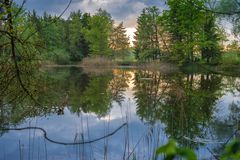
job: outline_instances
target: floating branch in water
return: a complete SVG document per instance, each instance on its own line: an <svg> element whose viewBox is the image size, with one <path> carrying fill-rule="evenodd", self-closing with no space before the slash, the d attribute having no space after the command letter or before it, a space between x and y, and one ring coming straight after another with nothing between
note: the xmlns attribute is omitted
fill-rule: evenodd
<svg viewBox="0 0 240 160"><path fill-rule="evenodd" d="M219 143L220 144L224 144L226 142L223 142L212 140L200 138L191 139L191 138L184 136L183 137L183 138L189 141L195 142L195 143L210 144L218 144Z"/></svg>
<svg viewBox="0 0 240 160"><path fill-rule="evenodd" d="M39 130L43 132L44 136L45 139L50 142L61 145L74 145L87 144L96 142L106 138L112 136L116 133L122 128L127 125L127 123L123 123L122 125L112 132L106 135L92 140L79 142L74 142L70 143L66 142L61 142L50 139L47 135L46 129L45 131L43 128L37 127L31 127L15 128L0 128L1 131L14 131L31 130Z"/></svg>

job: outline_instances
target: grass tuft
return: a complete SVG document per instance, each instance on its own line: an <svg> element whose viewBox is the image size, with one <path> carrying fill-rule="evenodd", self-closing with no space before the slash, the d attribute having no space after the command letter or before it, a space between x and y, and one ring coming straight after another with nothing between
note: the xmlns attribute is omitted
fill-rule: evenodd
<svg viewBox="0 0 240 160"><path fill-rule="evenodd" d="M93 56L95 57L90 57L84 58L80 65L81 67L96 68L100 67L103 68L112 68L116 66L116 63L112 60L110 58L98 56Z"/></svg>

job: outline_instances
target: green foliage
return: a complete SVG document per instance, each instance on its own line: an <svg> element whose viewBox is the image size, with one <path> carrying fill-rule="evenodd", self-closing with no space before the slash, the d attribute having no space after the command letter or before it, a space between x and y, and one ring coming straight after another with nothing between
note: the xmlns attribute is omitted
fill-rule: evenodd
<svg viewBox="0 0 240 160"><path fill-rule="evenodd" d="M113 28L110 39L110 43L109 43L111 50L112 48L115 52L120 51L124 51L129 48L129 44L128 39L126 35L126 30L123 25L123 22L121 22L118 26L114 27Z"/></svg>
<svg viewBox="0 0 240 160"><path fill-rule="evenodd" d="M85 36L87 40L90 44L90 50L91 54L96 55L110 55L109 42L109 38L111 33L112 27L112 21L111 17L106 11L99 9L98 13L96 15L92 16L90 20L89 21L89 29L85 29L84 32Z"/></svg>
<svg viewBox="0 0 240 160"><path fill-rule="evenodd" d="M220 29L216 26L215 22L216 20L215 16L211 13L205 13L205 21L203 25L203 34L201 38L200 49L201 47L201 55L202 59L207 61L207 63L214 63L219 62L220 58L220 46L219 42L220 38Z"/></svg>
<svg viewBox="0 0 240 160"><path fill-rule="evenodd" d="M142 12L137 21L138 25L136 34L135 39L136 39L135 44L136 49L135 50L136 58L141 60L156 59L160 56L160 44L159 35L160 30L158 25L157 24L158 18L160 14L159 9L155 6L153 7L145 8ZM153 51L154 49L154 53Z"/></svg>
<svg viewBox="0 0 240 160"><path fill-rule="evenodd" d="M42 56L43 60L46 61L55 62L55 63L63 65L70 64L71 62L69 54L66 53L68 52L64 49L54 49L54 50L43 53Z"/></svg>
<svg viewBox="0 0 240 160"><path fill-rule="evenodd" d="M173 160L176 158L183 158L187 160L197 160L197 157L193 150L189 149L190 148L179 147L176 142L175 140L171 140L165 145L160 147L156 150L156 154L159 155L165 155L164 158L164 160ZM236 140L233 140L232 142L225 147L225 151L219 159L224 160L236 160L240 159L240 141Z"/></svg>
<svg viewBox="0 0 240 160"><path fill-rule="evenodd" d="M170 140L167 144L157 149L157 152L156 150L157 155L165 154L165 156L164 160L172 160L176 158L181 158L179 157L189 160L197 160L197 158L195 154L191 149L187 148L178 147L175 141L174 140Z"/></svg>
<svg viewBox="0 0 240 160"><path fill-rule="evenodd" d="M107 76L108 77L95 77L91 79L88 85L81 98L81 100L83 104L83 111L91 112L95 113L99 116L104 116L108 113L111 102L111 97L110 93L107 89L107 87L111 77Z"/></svg>
<svg viewBox="0 0 240 160"><path fill-rule="evenodd" d="M221 160L236 160L240 159L240 141L236 140L232 142L227 146L226 145L225 152L221 158Z"/></svg>
<svg viewBox="0 0 240 160"><path fill-rule="evenodd" d="M202 9L206 8L204 0L189 0L191 1L185 0L181 1L173 0L168 0L167 3L170 9L164 12L162 18L165 23L166 29L169 33L171 38L171 49L174 60L180 60L180 62L194 62L200 52L203 60L206 56L208 62L219 53L219 40L217 32L218 31L217 27L215 23L215 17Z"/></svg>
<svg viewBox="0 0 240 160"><path fill-rule="evenodd" d="M44 48L50 51L54 50L55 48L62 47L62 42L64 42L65 38L63 32L64 34L64 29L62 26L64 25L64 21L55 16L52 16L46 13L44 13L43 17L39 17L40 23L40 30L38 31L41 37L44 44Z"/></svg>
<svg viewBox="0 0 240 160"><path fill-rule="evenodd" d="M90 15L88 14L83 14L79 11L77 12L72 12L69 17L68 20L68 24L66 25L68 34L66 34L67 40L67 50L69 51L71 60L74 61L79 61L83 59L81 58L88 56L89 54L89 44L85 38L83 31L83 29L88 27L88 24L90 19Z"/></svg>
<svg viewBox="0 0 240 160"><path fill-rule="evenodd" d="M206 136L199 124L206 125L211 117L213 113L215 104L217 99L221 96L220 92L221 88L221 77L217 75L212 75L208 73L205 73L201 75L191 74L187 71L185 75L174 74L170 75L164 75L163 72L156 70L147 71L139 71L135 73L134 82L134 96L136 103L137 107L136 111L138 116L145 122L151 124L155 124L158 120L165 125L164 132L168 134L170 138L171 137L179 137L179 142L182 145L188 145L194 146L194 144L190 144L185 141L182 137L182 135L186 135L191 138L196 137L201 137ZM171 66L167 66L165 70L169 69Z"/></svg>
<svg viewBox="0 0 240 160"><path fill-rule="evenodd" d="M121 22L118 26L114 27L113 27L109 42L109 45L112 50L113 50L114 56L118 56L119 53L122 57L124 57L124 54L127 53L128 49L129 49L129 45L128 38L126 34L126 30L123 25L123 22Z"/></svg>
<svg viewBox="0 0 240 160"><path fill-rule="evenodd" d="M6 14L9 18L5 20L3 24L1 25L0 26L0 56L1 66L8 65L6 66L18 65L20 69L22 67L23 71L21 72L25 72L25 68L27 70L31 68L35 68L37 66L39 57L40 57L38 54L40 50L40 39L39 34L32 34L35 30L30 19L29 18L27 13L25 9L19 10L19 6L14 3L13 3L9 5L11 6L5 6L6 12L4 12L4 16ZM16 15L14 18L9 15ZM13 50L14 47L14 52Z"/></svg>
<svg viewBox="0 0 240 160"><path fill-rule="evenodd" d="M113 21L110 14L105 11L106 10L99 9L95 15L91 15L87 13L83 13L80 11L75 12L71 12L67 20L60 17L53 16L45 12L42 16L37 15L35 10L29 13L24 10L19 10L21 11L18 17L13 19L13 23L16 28L14 32L18 36L23 36L20 38L25 38L29 41L31 45L28 43L24 44L29 50L32 49L31 52L41 53L40 57L44 61L52 61L59 64L66 64L71 62L69 61L81 61L85 57L98 55L103 56L110 56L112 52L110 44L113 41L111 36L115 34L117 42L116 45L117 45L116 52L121 52L126 53L129 46L128 39L125 34L125 29L122 23L117 27L113 30ZM3 34L5 35L0 37L0 50L4 53L9 52L9 48L1 47L10 44L7 34ZM4 8L4 4L1 13L0 17L4 17L7 12ZM7 25L1 23L1 28L5 29L9 29ZM18 11L18 8L11 7L14 9L14 13ZM33 46L37 46L42 49L36 50ZM19 48L23 46L24 45L19 45ZM26 53L30 51L25 50ZM15 42L21 42L20 40ZM2 35L3 32L0 33Z"/></svg>
<svg viewBox="0 0 240 160"><path fill-rule="evenodd" d="M56 17L52 18L51 19L51 15L45 15L43 19L42 25L47 27L43 29L43 34L42 32L43 40L46 44L46 48L48 48L48 51L50 55L54 50L61 48L67 51L65 54L60 57L70 57L71 62L72 61L80 61L83 57L88 55L89 50L88 48L88 44L84 38L84 36L82 32L83 28L82 19L82 13L79 11L75 12L72 12L69 17L68 20L65 21L61 19L57 19ZM68 59L64 60L68 62Z"/></svg>
<svg viewBox="0 0 240 160"><path fill-rule="evenodd" d="M70 15L67 20L66 20L49 15L45 12L43 17L38 17L35 11L29 14L29 18L35 29L39 31L39 34L44 46L47 50L44 55L45 60L49 58L48 60L54 60L54 62L64 64L70 61L81 61L85 57L92 55L96 55L107 56L111 54L110 46L109 45L113 29L113 21L111 18L110 14L100 8L97 13L92 16L87 13L81 13L81 11L73 12L72 11ZM119 43L117 44L121 45L121 53L128 48L128 39L125 35L123 24L119 24L117 31L121 31L121 35L123 39L118 38ZM55 52L61 50L60 54ZM63 50L65 52L63 55Z"/></svg>
<svg viewBox="0 0 240 160"><path fill-rule="evenodd" d="M166 51L169 60L182 64L183 63L188 63L192 62L199 61L200 58L204 60L208 63L214 63L218 61L220 56L220 47L219 42L221 37L219 33L222 32L219 28L216 23L216 18L213 14L206 11L205 9L207 9L205 0L168 0L167 3L169 9L165 10L160 15L158 8L154 7L151 7L144 9L138 19L138 25L135 39L136 39L135 45L136 49L135 50L136 58L145 60L148 59L153 59L160 58Z"/></svg>
<svg viewBox="0 0 240 160"><path fill-rule="evenodd" d="M92 16L87 13L82 13L81 11L71 12L67 20L50 15L46 13L41 17L37 15L35 11L34 11L28 15L30 22L38 32L42 43L42 47L46 50L44 56L46 58L51 58L47 60L54 60L54 62L64 64L71 61L81 61L85 57L92 55L110 55L111 51L109 46L109 42L110 36L112 32L113 22L111 18L110 14L103 10L99 9L97 13ZM56 51L61 50L61 53L55 53ZM64 55L62 51L65 51Z"/></svg>
<svg viewBox="0 0 240 160"><path fill-rule="evenodd" d="M224 52L222 55L221 63L224 65L240 65L240 52L238 51L227 51L229 52Z"/></svg>

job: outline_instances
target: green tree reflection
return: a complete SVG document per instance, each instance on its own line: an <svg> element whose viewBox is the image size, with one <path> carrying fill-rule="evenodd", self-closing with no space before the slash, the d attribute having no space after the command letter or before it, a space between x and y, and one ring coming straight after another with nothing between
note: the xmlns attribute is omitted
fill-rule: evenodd
<svg viewBox="0 0 240 160"><path fill-rule="evenodd" d="M19 85L14 79L6 86L9 77L1 76L5 78L0 79L3 83L0 84L0 88L5 89L0 96L1 124L3 128L5 124L17 124L29 117L42 116L53 114L57 114L59 115L64 114L64 110L66 107L72 112L78 114L82 112L87 113L91 112L95 114L99 117L105 116L109 111L114 101L120 105L124 99L124 92L128 86L130 76L129 72L122 70L114 70L114 77L112 73L104 75L92 75L86 74L79 68L53 68L49 69L42 69L37 72L29 71L21 75L24 83L34 98L34 100L29 97L22 88L17 87Z"/></svg>
<svg viewBox="0 0 240 160"><path fill-rule="evenodd" d="M157 72L141 71L136 73L135 80L136 85L135 92L135 98L138 106L137 111L138 115L144 120L150 123L154 123L159 120L166 125L165 131L171 138L180 139L180 143L185 143L182 136L186 136L190 138L198 137L202 137L206 134L204 129L208 124L211 118L213 113L216 100L219 98L221 89L221 76L211 74L205 75L192 74L186 75L181 74L169 75L171 76L162 75Z"/></svg>

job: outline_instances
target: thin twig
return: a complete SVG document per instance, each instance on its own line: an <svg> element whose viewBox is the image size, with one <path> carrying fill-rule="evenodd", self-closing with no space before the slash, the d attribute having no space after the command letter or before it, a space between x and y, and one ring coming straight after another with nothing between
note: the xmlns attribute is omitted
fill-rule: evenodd
<svg viewBox="0 0 240 160"><path fill-rule="evenodd" d="M23 8L27 0L23 0L21 5L17 12L16 13L13 17L15 17L15 18L19 15Z"/></svg>
<svg viewBox="0 0 240 160"><path fill-rule="evenodd" d="M115 130L112 132L106 135L92 140L79 142L71 142L69 143L65 142L61 142L50 139L47 135L46 129L45 131L43 128L37 127L31 127L15 128L0 128L1 131L14 131L31 130L39 130L43 132L44 136L45 139L50 142L53 143L61 145L74 145L87 144L96 142L109 137L114 135L116 133L122 128L128 124L126 123L123 124Z"/></svg>

